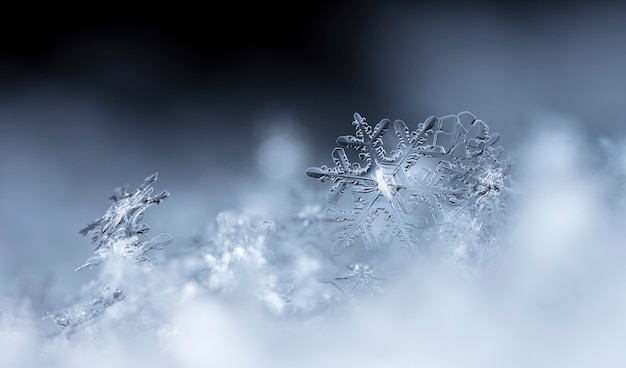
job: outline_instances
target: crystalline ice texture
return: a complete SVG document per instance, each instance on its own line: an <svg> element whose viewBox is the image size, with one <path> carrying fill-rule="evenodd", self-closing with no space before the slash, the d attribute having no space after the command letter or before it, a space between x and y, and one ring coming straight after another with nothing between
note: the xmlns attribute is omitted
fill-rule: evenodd
<svg viewBox="0 0 626 368"><path fill-rule="evenodd" d="M372 128L360 114L355 113L353 124L357 130L355 136L340 136L337 140L338 147L332 151L334 166L311 167L306 174L323 182L329 181L333 184L326 198L336 206L326 209L326 219L345 223L331 249L332 254L338 255L358 242L372 252L398 239L403 247L418 252L422 237L420 231L434 224L453 223L461 214L469 212L472 216L486 219L499 208L498 198L509 175L510 164L498 160L503 151L502 147L493 147L499 139L499 134L489 134L487 125L469 112L463 112L457 115L429 118L412 130L402 121L382 120ZM385 135L391 127L395 131L395 145L387 143ZM341 206L339 202L347 191L352 198L348 205ZM354 149L359 156L351 161L345 149Z"/></svg>
<svg viewBox="0 0 626 368"><path fill-rule="evenodd" d="M341 290L346 296L351 297L370 296L375 294L380 291L380 287L376 284L378 280L382 280L381 276L377 274L369 264L361 263L347 264L347 270L333 278L331 282Z"/></svg>
<svg viewBox="0 0 626 368"><path fill-rule="evenodd" d="M104 312L108 308L119 301L123 300L125 296L122 290L118 289L111 291L111 289L107 287L102 292L100 296L88 301L59 312L49 313L46 318L51 319L58 327L71 329L76 327L95 318Z"/></svg>
<svg viewBox="0 0 626 368"><path fill-rule="evenodd" d="M83 235L91 234L95 255L91 257L82 265L75 270L77 271L100 264L111 257L119 259L128 259L135 263L149 261L148 252L154 249L161 249L173 240L169 234L161 234L143 241L139 241L139 236L144 236L149 231L149 227L141 221L145 210L150 206L161 203L169 194L166 190L152 198L153 189L150 185L157 180L157 172L145 179L143 184L132 194L127 192L127 187L120 187L116 189L112 198L115 202L102 217L93 221L79 232ZM47 318L52 320L60 328L70 331L76 327L97 317L114 304L125 298L124 290L118 286L112 287L105 284L95 297L88 301L80 303L60 312L48 313Z"/></svg>
<svg viewBox="0 0 626 368"><path fill-rule="evenodd" d="M95 255L87 260L84 264L77 268L76 271L99 264L105 259L112 255L124 258L132 257L135 262L142 262L148 260L147 253L153 249L159 250L172 241L170 234L161 234L151 239L140 241L138 235L145 235L150 229L145 223L141 223L144 211L149 207L160 203L170 195L166 190L152 198L153 189L150 185L157 180L157 172L145 179L143 184L132 194L127 192L127 187L118 187L111 198L115 202L102 217L93 221L79 232L83 235L91 234Z"/></svg>

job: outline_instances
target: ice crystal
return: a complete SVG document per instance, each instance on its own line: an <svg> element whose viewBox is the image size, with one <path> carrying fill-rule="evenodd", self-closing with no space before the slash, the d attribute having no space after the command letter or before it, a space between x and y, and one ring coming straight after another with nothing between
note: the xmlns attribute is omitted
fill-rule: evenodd
<svg viewBox="0 0 626 368"><path fill-rule="evenodd" d="M378 285L383 278L379 273L375 272L373 266L366 263L354 263L346 266L347 271L345 270L338 274L329 282L338 288L345 296L349 298L375 295L383 289Z"/></svg>
<svg viewBox="0 0 626 368"><path fill-rule="evenodd" d="M332 151L334 166L311 167L306 172L308 176L333 183L326 198L336 206L327 209L325 215L328 220L345 223L331 249L332 254L337 255L359 242L372 252L398 239L403 247L419 253L423 236L419 233L430 226L453 223L464 214L472 218L477 226L488 228L501 216L505 209L503 198L510 175L510 163L499 160L504 148L495 146L499 139L499 134L489 134L488 126L469 112L463 112L457 115L429 118L412 130L401 120L383 119L372 128L360 114L355 113L353 124L357 130L355 136L340 136L337 140L338 147ZM386 134L391 126L395 134L395 147ZM345 149L355 149L358 156L351 160ZM351 199L344 206L340 201L348 191Z"/></svg>
<svg viewBox="0 0 626 368"><path fill-rule="evenodd" d="M59 312L48 313L47 318L52 320L58 327L65 328L74 328L97 317L101 314L108 308L114 304L124 299L124 292L120 289L111 290L109 287L105 287L100 294L100 295L93 299L79 304Z"/></svg>
<svg viewBox="0 0 626 368"><path fill-rule="evenodd" d="M318 245L322 233L325 227L324 203L320 203L318 194L313 191L307 191L290 187L288 193L288 202L285 207L284 213L275 221L276 229L276 236L292 241L296 240L300 243L308 243L314 245Z"/></svg>
<svg viewBox="0 0 626 368"><path fill-rule="evenodd" d="M274 225L270 222L264 222L258 226L251 225L249 217L244 215L240 215L230 212L221 212L217 218L217 228L211 239L207 243L204 259L206 263L208 274L203 280L205 285L214 290L225 290L233 286L237 281L233 266L238 263L247 263L258 269L267 265L267 252L265 246L265 239L271 232Z"/></svg>
<svg viewBox="0 0 626 368"><path fill-rule="evenodd" d="M345 276L336 273L338 261L328 256L327 245L331 243L333 239L332 233L328 231L328 223L325 218L324 211L325 207L317 190L305 190L292 188L289 192L289 197L283 214L274 219L275 230L268 242L273 252L272 262L282 269L288 271L290 276L289 283L293 286L289 294L291 315L296 316L318 315L322 313L330 312L347 297L352 296L347 292L343 291L339 285L344 286L342 281L335 283L334 277ZM346 268L340 265L341 270Z"/></svg>
<svg viewBox="0 0 626 368"><path fill-rule="evenodd" d="M285 204L285 214L269 218L262 214L233 211L220 212L205 236L200 236L169 263L188 283L190 290L194 290L194 294L207 292L213 297L227 300L238 299L257 304L276 317L295 318L319 314L329 310L339 301L339 292L325 277L325 282L320 281L327 272L334 267L334 263L319 246L324 243L317 227L324 222L320 217L318 208L299 194L292 193L293 206Z"/></svg>
<svg viewBox="0 0 626 368"><path fill-rule="evenodd" d="M443 246L441 257L444 262L458 265L469 266L485 266L497 256L498 244L499 228L494 226L489 226L479 221L478 217L471 217L467 214L459 217L455 222L444 224L432 235L443 242Z"/></svg>
<svg viewBox="0 0 626 368"><path fill-rule="evenodd" d="M127 186L116 188L112 197L114 203L102 217L93 221L79 232L83 235L91 234L91 241L94 246L94 255L75 270L77 271L100 264L108 260L117 260L123 262L115 266L112 272L102 274L100 279L90 284L87 301L82 301L62 311L50 313L44 318L51 319L57 326L63 330L71 332L77 327L97 317L114 304L124 299L126 294L122 285L125 277L130 277L123 267L150 261L148 252L152 250L159 250L172 241L170 234L162 234L140 241L139 236L144 236L149 231L149 227L141 222L145 210L152 205L159 204L170 194L165 191L152 197L153 189L150 185L157 180L157 172L145 179L138 189L131 193L127 192Z"/></svg>
<svg viewBox="0 0 626 368"><path fill-rule="evenodd" d="M149 261L148 252L153 249L160 250L173 240L169 234L160 234L151 239L140 241L139 236L144 235L149 231L149 226L142 222L144 212L148 207L160 203L170 195L166 190L155 196L151 196L154 190L150 185L157 180L158 173L154 173L145 179L143 184L132 194L127 191L127 186L116 188L112 197L114 203L102 217L93 221L79 232L83 235L92 234L91 242L95 246L94 251L95 255L87 260L84 264L77 268L76 271L99 264L108 257L113 256L121 258L130 258L137 262Z"/></svg>
<svg viewBox="0 0 626 368"><path fill-rule="evenodd" d="M274 254L268 247L268 238L272 236L275 230L274 222L250 216L229 211L223 211L216 217L216 228L205 238L200 238L195 241L200 245L201 251L187 260L185 268L191 277L213 293L228 297L247 289L271 311L276 314L283 314L289 306L290 299L289 294L292 288L287 276L273 264Z"/></svg>

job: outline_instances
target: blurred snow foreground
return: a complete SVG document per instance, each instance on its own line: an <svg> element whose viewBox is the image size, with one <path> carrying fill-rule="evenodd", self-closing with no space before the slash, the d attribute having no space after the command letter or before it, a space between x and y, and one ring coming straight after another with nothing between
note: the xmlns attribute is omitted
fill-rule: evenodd
<svg viewBox="0 0 626 368"><path fill-rule="evenodd" d="M512 181L512 159L503 159L497 136L469 112L441 118L432 117L412 128L399 121L382 120L373 127L355 113L355 135L339 137L332 155L334 165L307 169L308 175L332 184L327 196L330 205L297 187L290 208L268 214L222 211L207 233L162 249L173 240L167 233L148 238L149 227L141 222L145 210L164 201L169 193L152 194L157 175L151 175L134 191L116 188L110 209L80 232L91 237L95 254L76 270L94 268L99 272L68 308L45 316L59 327L52 333L41 332L28 303L0 297L0 367L92 367L146 365L154 367L214 367L435 366L527 367L532 366L622 366L626 359L621 343L626 339L624 249L620 228L626 220L624 202L625 156L623 146L604 139L597 150L605 167L585 160L579 139L562 127L542 128L525 148L516 167L520 180Z"/></svg>

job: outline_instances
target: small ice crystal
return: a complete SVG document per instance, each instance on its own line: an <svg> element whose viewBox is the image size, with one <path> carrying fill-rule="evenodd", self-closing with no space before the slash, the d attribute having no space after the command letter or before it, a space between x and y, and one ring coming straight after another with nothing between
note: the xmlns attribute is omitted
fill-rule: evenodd
<svg viewBox="0 0 626 368"><path fill-rule="evenodd" d="M67 328L72 329L91 320L92 320L101 314L108 308L119 301L123 300L125 297L123 290L119 289L112 290L109 287L105 287L98 297L71 307L62 311L50 313L43 319L50 319L60 328Z"/></svg>
<svg viewBox="0 0 626 368"><path fill-rule="evenodd" d="M381 290L377 284L379 280L383 280L383 277L374 271L373 267L365 263L354 263L346 266L347 270L334 277L331 283L341 290L342 293L348 297L372 296Z"/></svg>

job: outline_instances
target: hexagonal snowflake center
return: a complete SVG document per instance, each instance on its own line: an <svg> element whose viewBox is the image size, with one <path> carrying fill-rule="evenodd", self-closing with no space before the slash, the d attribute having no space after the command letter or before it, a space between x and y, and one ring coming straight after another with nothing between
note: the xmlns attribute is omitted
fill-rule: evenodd
<svg viewBox="0 0 626 368"><path fill-rule="evenodd" d="M377 184L377 186L380 191L387 199L391 200L393 197L393 192L396 185L392 175L385 175L382 169L378 168L374 174L374 178Z"/></svg>

